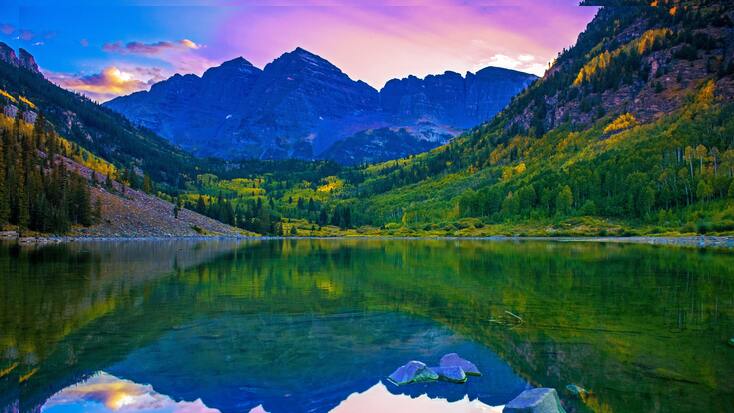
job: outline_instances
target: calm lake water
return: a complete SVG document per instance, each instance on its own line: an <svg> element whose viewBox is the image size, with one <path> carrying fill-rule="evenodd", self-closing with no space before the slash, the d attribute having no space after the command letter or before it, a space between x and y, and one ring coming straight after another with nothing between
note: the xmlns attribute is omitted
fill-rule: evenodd
<svg viewBox="0 0 734 413"><path fill-rule="evenodd" d="M734 253L636 245L584 243L409 240L272 240L268 241L144 241L85 243L39 247L0 246L0 411L95 412L111 411L200 412L488 412L532 386L555 387L569 412L734 412L734 349L725 342L734 335ZM396 368L413 359L432 364L451 351L475 362L485 375L471 378L466 384L432 383L396 387L385 379ZM573 383L592 393L580 400L564 389Z"/></svg>

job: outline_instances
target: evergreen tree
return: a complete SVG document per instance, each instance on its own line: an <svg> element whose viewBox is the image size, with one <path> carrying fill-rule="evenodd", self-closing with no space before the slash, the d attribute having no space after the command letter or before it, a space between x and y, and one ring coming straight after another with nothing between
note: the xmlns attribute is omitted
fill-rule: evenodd
<svg viewBox="0 0 734 413"><path fill-rule="evenodd" d="M143 190L145 193L152 194L153 192L153 185L150 176L146 173L144 174L143 185Z"/></svg>

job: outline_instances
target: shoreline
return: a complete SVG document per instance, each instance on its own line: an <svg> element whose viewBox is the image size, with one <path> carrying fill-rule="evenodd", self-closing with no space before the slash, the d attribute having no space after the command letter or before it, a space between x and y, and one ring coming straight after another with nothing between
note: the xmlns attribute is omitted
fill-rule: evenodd
<svg viewBox="0 0 734 413"><path fill-rule="evenodd" d="M170 235L150 236L54 236L40 236L18 237L14 231L7 231L0 234L0 241L9 242L16 242L23 245L41 245L80 242L124 242L147 241L173 241L256 240L320 239L325 240L348 240L353 239L376 240L423 240L480 241L520 242L527 241L562 242L584 242L630 244L643 244L661 246L669 246L724 249L734 249L734 236L705 236L701 235L691 236L633 236L627 237L613 236L607 237L591 236L587 237L579 236L548 237L530 236L493 236L471 237L447 236L414 236L374 235L340 236L329 237L325 236L253 236L232 234L177 236Z"/></svg>

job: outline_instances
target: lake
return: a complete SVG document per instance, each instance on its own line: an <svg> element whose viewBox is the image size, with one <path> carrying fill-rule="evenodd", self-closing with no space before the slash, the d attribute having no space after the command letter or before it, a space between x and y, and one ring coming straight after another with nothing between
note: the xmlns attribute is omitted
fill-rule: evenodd
<svg viewBox="0 0 734 413"><path fill-rule="evenodd" d="M376 240L304 239L300 240L87 242L33 247L0 246L0 411L5 412L324 412L494 412L527 388L556 387L568 412L734 412L734 349L726 344L734 334L734 253L723 251L582 242L442 240ZM443 354L453 352L475 363L484 374L461 385L441 382L396 386L385 379L394 369L413 359L436 365ZM577 385L589 391L584 397L574 396L565 386Z"/></svg>

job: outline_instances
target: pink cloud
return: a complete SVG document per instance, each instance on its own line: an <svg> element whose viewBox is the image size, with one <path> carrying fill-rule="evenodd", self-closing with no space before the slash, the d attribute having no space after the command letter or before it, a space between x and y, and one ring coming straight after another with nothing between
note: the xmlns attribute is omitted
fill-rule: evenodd
<svg viewBox="0 0 734 413"><path fill-rule="evenodd" d="M108 66L98 73L86 75L79 75L48 72L44 73L48 79L60 86L83 94L94 100L103 102L112 98L148 88L151 83L165 79L160 68L143 67L121 68L114 66Z"/></svg>

